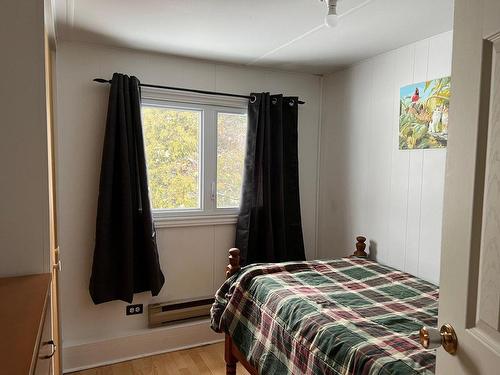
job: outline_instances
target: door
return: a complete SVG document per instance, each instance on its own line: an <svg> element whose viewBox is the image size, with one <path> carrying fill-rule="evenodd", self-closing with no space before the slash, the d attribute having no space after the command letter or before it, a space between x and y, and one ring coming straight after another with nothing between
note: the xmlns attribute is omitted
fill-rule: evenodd
<svg viewBox="0 0 500 375"><path fill-rule="evenodd" d="M455 0L455 12L452 81L452 92L450 106L450 127L446 172L440 292L439 327L448 322L454 329L458 340L458 350L453 356L441 348L437 349L437 375L488 374L500 374L500 0Z"/></svg>

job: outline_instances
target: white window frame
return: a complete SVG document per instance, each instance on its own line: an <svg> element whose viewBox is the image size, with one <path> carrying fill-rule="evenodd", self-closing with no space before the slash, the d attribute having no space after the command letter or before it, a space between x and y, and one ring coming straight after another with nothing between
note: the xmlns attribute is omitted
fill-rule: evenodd
<svg viewBox="0 0 500 375"><path fill-rule="evenodd" d="M208 225L229 224L235 224L239 210L238 208L217 208L217 114L222 113L247 114L247 100L238 98L202 95L198 94L143 88L141 105L148 106L175 108L202 111L200 135L200 173L199 178L200 208L186 209L153 209L153 216L156 227L174 227Z"/></svg>

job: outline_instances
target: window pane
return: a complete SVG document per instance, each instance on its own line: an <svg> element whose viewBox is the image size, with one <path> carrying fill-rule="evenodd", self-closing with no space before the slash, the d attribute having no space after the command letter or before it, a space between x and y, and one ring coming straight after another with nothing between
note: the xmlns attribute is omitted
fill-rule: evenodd
<svg viewBox="0 0 500 375"><path fill-rule="evenodd" d="M202 112L197 110L180 109L172 108L143 106L143 124L150 196L153 209L187 209L200 208L200 134L202 119Z"/></svg>
<svg viewBox="0 0 500 375"><path fill-rule="evenodd" d="M243 114L225 113L218 113L217 122L217 208L228 208L239 207L242 182L246 142L247 120L247 115Z"/></svg>

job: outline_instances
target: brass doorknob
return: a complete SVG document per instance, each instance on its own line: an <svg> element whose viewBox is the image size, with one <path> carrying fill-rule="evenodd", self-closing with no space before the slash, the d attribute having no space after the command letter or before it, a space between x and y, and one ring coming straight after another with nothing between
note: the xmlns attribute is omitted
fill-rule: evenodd
<svg viewBox="0 0 500 375"><path fill-rule="evenodd" d="M436 348L442 345L447 352L451 354L455 354L457 350L458 344L458 339L455 332L453 328L450 324L444 324L439 331L438 329L427 327L422 327L419 332L420 338L420 342L423 347L427 349L431 349Z"/></svg>

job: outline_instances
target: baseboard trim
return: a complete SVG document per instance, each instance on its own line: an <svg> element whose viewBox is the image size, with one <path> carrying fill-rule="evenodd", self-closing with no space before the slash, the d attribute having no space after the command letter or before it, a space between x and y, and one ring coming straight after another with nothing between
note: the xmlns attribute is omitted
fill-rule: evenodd
<svg viewBox="0 0 500 375"><path fill-rule="evenodd" d="M223 341L223 335L212 331L207 320L183 324L149 330L143 333L129 336L71 346L63 347L63 372L68 373L130 360L205 345Z"/></svg>

